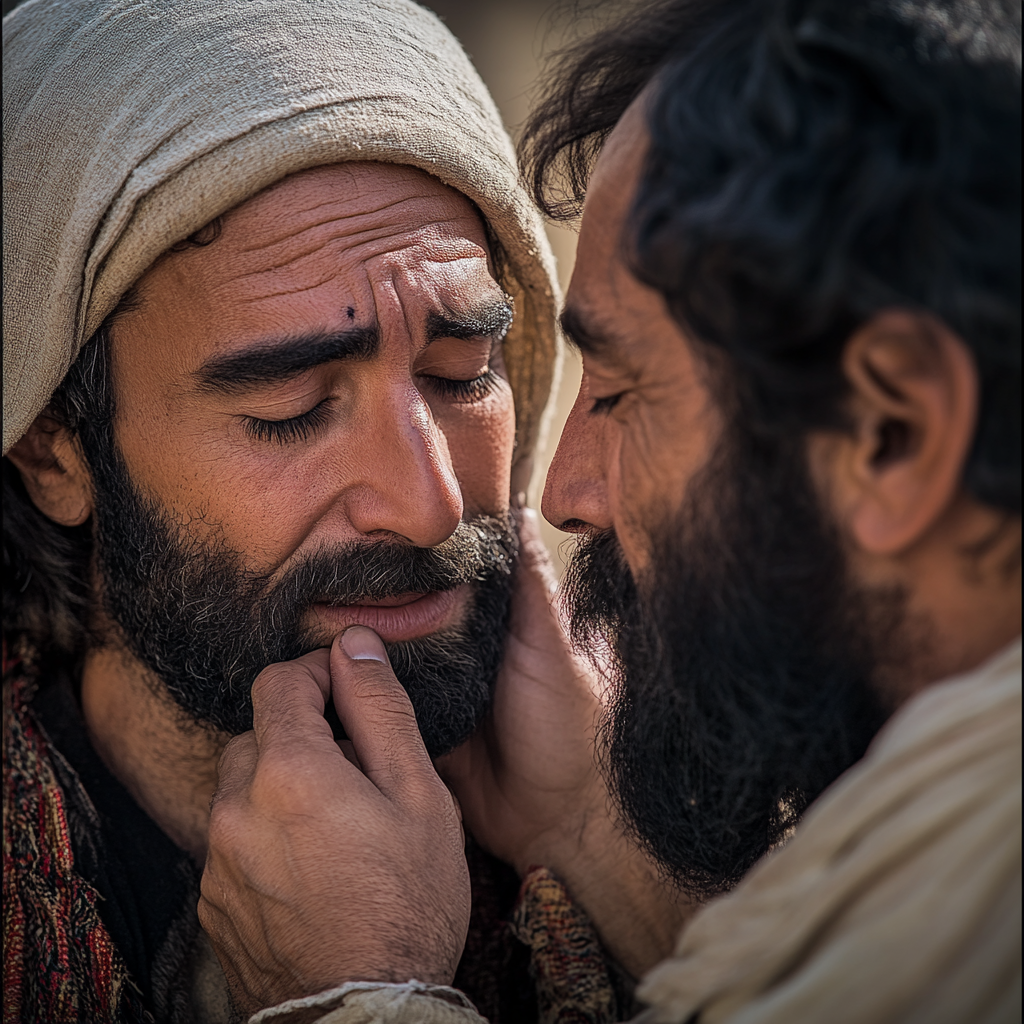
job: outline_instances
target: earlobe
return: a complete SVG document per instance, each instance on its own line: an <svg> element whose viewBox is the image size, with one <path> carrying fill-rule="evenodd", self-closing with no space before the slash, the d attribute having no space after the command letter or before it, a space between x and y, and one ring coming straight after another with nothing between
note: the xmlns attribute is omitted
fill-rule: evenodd
<svg viewBox="0 0 1024 1024"><path fill-rule="evenodd" d="M853 390L849 407L854 428L845 457L839 460L838 492L845 494L843 516L855 544L868 553L893 556L915 544L938 522L958 497L964 465L976 427L979 380L971 353L962 340L932 316L905 311L889 310L877 314L851 337L844 351L843 368Z"/></svg>
<svg viewBox="0 0 1024 1024"><path fill-rule="evenodd" d="M42 513L55 522L64 526L78 526L87 521L93 510L91 478L86 463L69 431L44 412L33 423L25 435L12 447L7 456L18 469L31 500Z"/></svg>

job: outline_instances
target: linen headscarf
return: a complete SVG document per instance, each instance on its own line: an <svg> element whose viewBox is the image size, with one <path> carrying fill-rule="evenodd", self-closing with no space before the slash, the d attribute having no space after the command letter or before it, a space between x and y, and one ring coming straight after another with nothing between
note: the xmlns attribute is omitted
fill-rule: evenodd
<svg viewBox="0 0 1024 1024"><path fill-rule="evenodd" d="M518 180L514 152L493 101L456 39L433 14L406 0L30 0L3 19L4 257L4 454L45 406L83 346L127 291L166 249L285 176L316 166L354 160L387 162L420 168L474 201L507 256L505 285L515 301L516 318L505 344L505 359L516 401L518 480L522 483L556 370L554 262L539 218Z"/></svg>

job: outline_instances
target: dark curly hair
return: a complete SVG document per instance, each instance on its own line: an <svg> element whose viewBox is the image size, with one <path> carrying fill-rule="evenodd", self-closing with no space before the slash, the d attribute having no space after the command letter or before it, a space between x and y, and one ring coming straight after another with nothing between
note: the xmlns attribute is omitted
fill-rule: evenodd
<svg viewBox="0 0 1024 1024"><path fill-rule="evenodd" d="M963 484L980 502L1020 514L1020 7L1009 0L664 0L632 7L617 23L562 54L519 144L524 173L541 208L555 219L570 219L579 213L594 157L625 109L648 85L650 145L624 243L637 276L663 294L678 321L712 351L725 352L733 386L753 429L789 433L839 425L846 384L839 361L843 345L858 325L887 305L926 310L944 321L971 348L981 382L979 418Z"/></svg>

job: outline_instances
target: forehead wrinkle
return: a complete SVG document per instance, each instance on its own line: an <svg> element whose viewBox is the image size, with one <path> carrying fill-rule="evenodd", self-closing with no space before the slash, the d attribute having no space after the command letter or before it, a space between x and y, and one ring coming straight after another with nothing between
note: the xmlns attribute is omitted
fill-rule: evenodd
<svg viewBox="0 0 1024 1024"><path fill-rule="evenodd" d="M327 238L310 240L298 251L279 261L245 272L239 279L280 270L318 253L327 248L333 243L358 239L354 244L346 248L345 256L349 256L354 250L383 239L395 239L395 232L384 227L358 229L348 232L332 232ZM286 240L298 241L304 235L328 224L335 225L338 221L331 221L318 224L291 235ZM246 251L249 255L270 250L283 244L279 242L262 246L258 246ZM360 234L367 236L359 239Z"/></svg>
<svg viewBox="0 0 1024 1024"><path fill-rule="evenodd" d="M394 231L386 227L367 229L347 235L339 232L324 240L316 242L303 250L277 262L242 272L232 279L236 285L251 279L257 279L264 275L279 272L321 252L335 243L356 241L346 245L343 253L338 254L347 262L367 262L398 250L412 248L423 244L422 227L413 228L404 233L406 237L397 237ZM432 263L451 263L463 260L486 259L486 250L481 247L478 253L471 253L461 250L451 253L446 246L440 251L430 251L429 258ZM396 244L367 253L363 250L377 242L390 240ZM298 289L267 293L267 295L288 294L318 286L311 284ZM340 268L335 264L334 270L316 283L323 284ZM255 248L247 251L250 255L261 250ZM366 237L358 238L359 233Z"/></svg>
<svg viewBox="0 0 1024 1024"><path fill-rule="evenodd" d="M390 210L397 211L403 206L409 203L434 200L433 196L407 196L400 199L367 209L361 208L348 212L332 213L305 226L299 231L287 230L251 247L238 249L240 255L264 250L298 237L307 232L331 224L340 225L347 221L357 221L363 218L372 217ZM446 213L443 217L424 221L422 216L415 218L412 226L406 228L403 233L422 230L427 227L454 223L461 218L458 214ZM299 215L309 215L329 207L335 208L343 204L345 200L329 200L303 209ZM386 222L376 227L379 231L394 231L395 224ZM339 237L345 237L349 234L359 233L360 228L339 232ZM472 215L472 211L467 209L466 214Z"/></svg>

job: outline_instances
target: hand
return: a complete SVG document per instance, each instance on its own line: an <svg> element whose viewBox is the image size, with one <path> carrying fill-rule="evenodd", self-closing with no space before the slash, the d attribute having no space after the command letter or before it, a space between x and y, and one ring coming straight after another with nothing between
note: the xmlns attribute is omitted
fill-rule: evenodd
<svg viewBox="0 0 1024 1024"><path fill-rule="evenodd" d="M594 761L594 743L602 707L596 694L600 681L590 662L574 653L555 607L556 580L532 509L521 510L520 551L504 660L496 683L491 716L465 745L437 760L438 770L456 793L473 837L493 854L513 865L522 875L533 863L555 868L567 847L574 848L588 820L607 821L610 812L607 790Z"/></svg>
<svg viewBox="0 0 1024 1024"><path fill-rule="evenodd" d="M407 695L393 674L380 639L366 627L352 627L328 649L264 669L253 685L254 730L231 740L223 755L210 819L209 850L202 882L198 916L219 957L237 1007L247 1012L333 987L350 980L451 982L468 930L470 892L459 810L426 754ZM336 744L323 711L330 696L352 744L351 761Z"/></svg>
<svg viewBox="0 0 1024 1024"><path fill-rule="evenodd" d="M523 873L536 863L556 872L591 917L609 951L636 978L671 952L681 926L694 907L663 880L656 864L619 829L613 800L595 762L596 732L604 711L600 696L604 690L602 676L589 661L573 652L555 605L556 580L532 510L522 510L521 547L504 661L496 684L491 715L468 742L437 762L438 770L459 799L468 829L485 848Z"/></svg>

